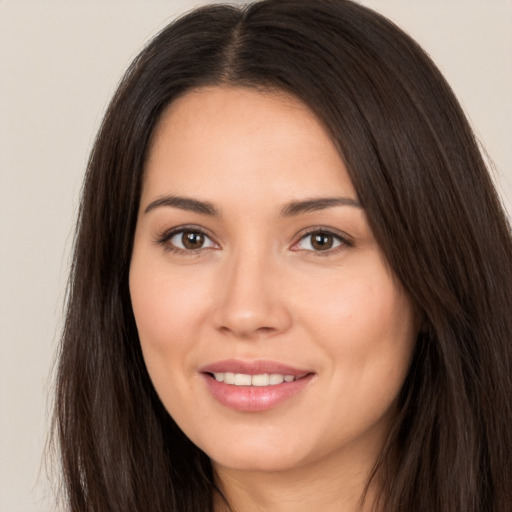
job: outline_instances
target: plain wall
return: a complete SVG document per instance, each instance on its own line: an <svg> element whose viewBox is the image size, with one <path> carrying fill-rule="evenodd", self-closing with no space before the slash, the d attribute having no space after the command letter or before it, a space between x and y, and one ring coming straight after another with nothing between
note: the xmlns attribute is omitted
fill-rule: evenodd
<svg viewBox="0 0 512 512"><path fill-rule="evenodd" d="M51 402L48 398L52 388L51 370L61 325L62 307L73 227L86 160L105 108L124 70L145 42L177 14L205 2L140 0L92 0L56 1L0 0L0 380L0 512L28 512L52 510L52 500L42 456L48 432ZM508 0L368 0L361 2L382 12L417 39L439 65L462 103L476 131L496 165L498 186L510 212L512 203L512 2Z"/></svg>

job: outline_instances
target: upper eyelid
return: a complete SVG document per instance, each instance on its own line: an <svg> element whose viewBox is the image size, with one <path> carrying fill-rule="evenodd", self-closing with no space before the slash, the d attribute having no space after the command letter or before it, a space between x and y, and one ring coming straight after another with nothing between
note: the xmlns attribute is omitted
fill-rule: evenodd
<svg viewBox="0 0 512 512"><path fill-rule="evenodd" d="M156 236L158 241L164 241L168 240L177 234L181 233L186 231L199 232L203 234L216 243L218 243L213 235L209 231L204 228L200 227L196 225L181 225L165 230Z"/></svg>
<svg viewBox="0 0 512 512"><path fill-rule="evenodd" d="M345 243L350 244L352 243L352 238L346 233L336 229L319 226L315 226L301 231L295 235L295 240L294 245L304 238L311 235L315 233L322 233L326 234L331 235L339 239Z"/></svg>

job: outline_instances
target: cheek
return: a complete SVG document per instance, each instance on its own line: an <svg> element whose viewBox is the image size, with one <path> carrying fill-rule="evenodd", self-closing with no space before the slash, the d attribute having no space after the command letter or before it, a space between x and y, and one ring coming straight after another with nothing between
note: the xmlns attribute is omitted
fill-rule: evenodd
<svg viewBox="0 0 512 512"><path fill-rule="evenodd" d="M378 430L387 428L387 422L393 413L395 403L408 371L415 338L415 322L411 307L407 298L386 275L374 275L372 279L350 283L346 279L342 287L334 286L328 297L324 297L323 306L315 308L317 321L318 342L326 355L323 375L326 379L326 396L331 397L336 406L315 411L316 418L323 417L325 425L343 425L338 435L344 438L356 437L374 426Z"/></svg>
<svg viewBox="0 0 512 512"><path fill-rule="evenodd" d="M397 392L407 372L416 334L416 322L410 302L407 297L382 265L367 265L360 272L340 274L339 278L325 282L321 292L317 287L317 292L302 307L303 317L308 319L308 330L331 356L332 372L338 372L346 381L346 385L352 388L367 389L369 394L373 388L373 393L385 392L389 384L389 393Z"/></svg>
<svg viewBox="0 0 512 512"><path fill-rule="evenodd" d="M377 272L370 272L366 269L360 273L341 274L323 282L321 286L303 286L301 290L307 290L302 299L299 298L301 291L296 291L297 307L302 309L304 315L317 322L317 332L322 335L335 336L346 342L355 337L360 338L366 338L371 332L383 336L390 331L396 332L402 338L402 327L406 327L410 322L411 317L409 301L406 297L398 288L384 270Z"/></svg>
<svg viewBox="0 0 512 512"><path fill-rule="evenodd" d="M156 264L139 265L138 260L133 259L130 274L130 292L132 305L144 357L150 373L153 379L152 370L159 368L166 372L172 360L174 365L182 365L192 340L197 338L198 331L200 330L208 308L209 289L207 285L198 287L187 270L171 273L168 268L161 268Z"/></svg>

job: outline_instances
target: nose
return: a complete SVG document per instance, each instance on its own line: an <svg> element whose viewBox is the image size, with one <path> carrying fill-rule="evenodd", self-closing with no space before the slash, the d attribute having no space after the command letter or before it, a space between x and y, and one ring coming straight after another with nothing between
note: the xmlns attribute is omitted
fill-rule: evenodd
<svg viewBox="0 0 512 512"><path fill-rule="evenodd" d="M272 337L289 329L292 321L291 313L288 308L282 280L283 276L275 262L259 253L246 250L239 253L226 261L224 269L220 276L218 299L213 314L214 327L224 334L240 339L258 339L264 337Z"/></svg>

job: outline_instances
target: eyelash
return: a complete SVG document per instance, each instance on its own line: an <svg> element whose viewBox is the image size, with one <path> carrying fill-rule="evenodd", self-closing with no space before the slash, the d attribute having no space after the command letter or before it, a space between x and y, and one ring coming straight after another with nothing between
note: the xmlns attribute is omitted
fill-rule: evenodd
<svg viewBox="0 0 512 512"><path fill-rule="evenodd" d="M217 245L204 229L192 225L179 226L166 231L156 239L156 243L164 247L164 250L172 253L189 256L195 256L210 248L211 247L203 247L196 249L189 249L177 247L170 242L174 236L181 234L183 236L186 232L202 235L209 240L215 245Z"/></svg>
<svg viewBox="0 0 512 512"><path fill-rule="evenodd" d="M297 251L305 251L309 252L315 256L324 257L332 254L349 247L353 247L353 243L349 240L347 236L333 230L320 227L314 227L301 234L299 240L293 244L292 250ZM210 240L215 249L220 246L202 229L196 226L180 226L164 232L164 233L157 238L156 243L164 247L165 251L188 256L195 256L213 247L211 245L207 247L201 247L197 249L189 249L177 247L169 241L177 235L182 235L188 232L201 235ZM331 237L339 244L334 247L324 250L320 250L293 248L305 240L314 235L321 235Z"/></svg>
<svg viewBox="0 0 512 512"><path fill-rule="evenodd" d="M309 237L316 235L321 235L331 237L338 242L337 246L323 250L303 249L292 249L298 251L303 250L309 252L316 257L326 257L335 254L344 249L353 247L353 243L348 236L337 231L321 227L313 227L302 233L298 241L294 243L292 247L296 246Z"/></svg>

